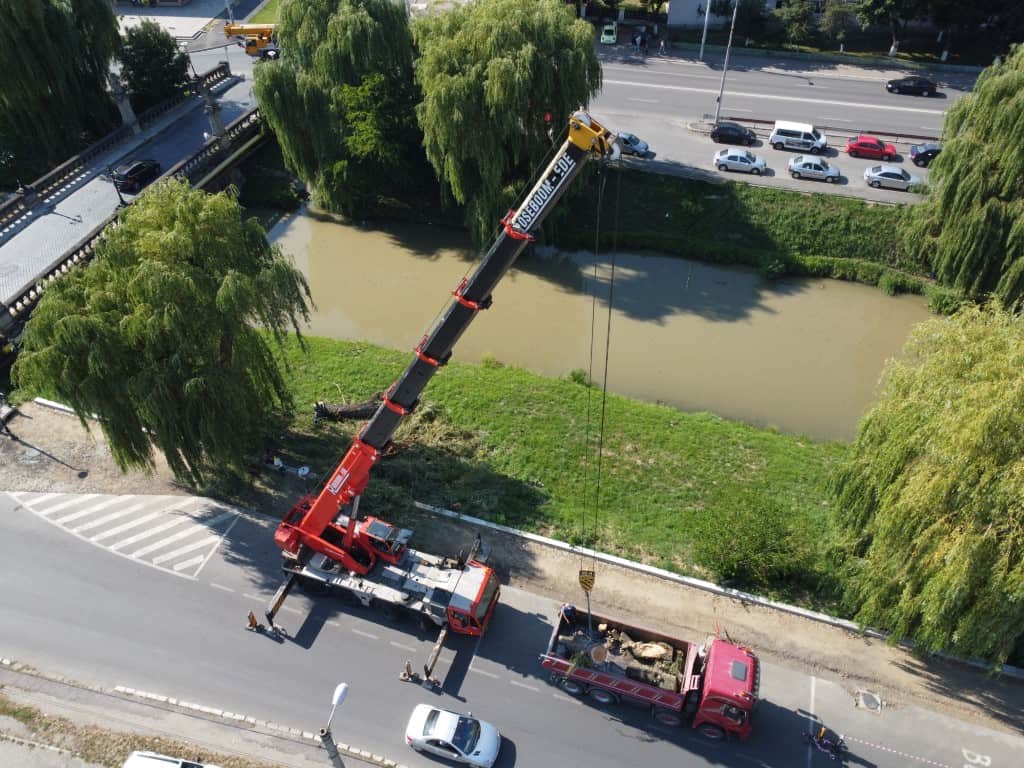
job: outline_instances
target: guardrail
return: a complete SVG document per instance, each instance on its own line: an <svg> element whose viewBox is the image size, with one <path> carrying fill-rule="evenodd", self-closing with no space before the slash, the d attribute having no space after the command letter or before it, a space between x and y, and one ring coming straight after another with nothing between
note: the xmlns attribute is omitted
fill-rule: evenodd
<svg viewBox="0 0 1024 768"><path fill-rule="evenodd" d="M196 154L179 162L168 170L162 177L173 177L193 183L203 176L206 171L220 163L230 154L231 148L262 132L263 124L259 107L255 107L225 127L224 137L219 140L213 138Z"/></svg>

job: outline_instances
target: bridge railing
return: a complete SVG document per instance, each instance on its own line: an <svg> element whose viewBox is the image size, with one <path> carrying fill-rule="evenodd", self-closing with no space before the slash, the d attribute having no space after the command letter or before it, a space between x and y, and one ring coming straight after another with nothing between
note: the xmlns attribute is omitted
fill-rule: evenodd
<svg viewBox="0 0 1024 768"><path fill-rule="evenodd" d="M26 191L15 195L0 207L0 231L13 221L23 215L39 201L45 199L82 173L93 159L133 135L135 131L134 125L122 125L34 181ZM191 79L181 87L178 93L138 115L136 125L141 129L146 127L183 102L200 92L200 86L210 88L230 77L231 71L227 62L222 61L219 65Z"/></svg>
<svg viewBox="0 0 1024 768"><path fill-rule="evenodd" d="M66 252L52 263L26 287L21 291L18 299L12 302L0 316L0 344L4 337L11 338L12 329L16 329L26 318L48 283L66 273L76 266L91 260L95 254L95 248L107 227L118 225L119 211L115 211L95 227ZM162 174L161 178L174 177L194 184L219 165L228 159L236 149L263 131L264 127L259 108L255 107L225 127L224 137L220 140L212 140L196 153L180 162Z"/></svg>

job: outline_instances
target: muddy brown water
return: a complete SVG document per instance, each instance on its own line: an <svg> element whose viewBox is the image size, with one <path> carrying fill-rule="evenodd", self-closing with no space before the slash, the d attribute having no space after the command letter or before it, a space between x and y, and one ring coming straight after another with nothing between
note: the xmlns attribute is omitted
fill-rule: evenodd
<svg viewBox="0 0 1024 768"><path fill-rule="evenodd" d="M873 399L885 360L899 354L912 327L930 316L923 297L889 297L873 287L825 279L763 280L757 272L647 254L618 253L613 284L608 255L547 252L522 258L495 291L494 306L477 319L454 350L457 360L476 362L487 356L557 378L575 369L590 370L592 316L594 320L594 378L600 380L604 356L609 286L613 287L608 379L609 390L628 396L828 440L850 440L856 433L857 421ZM384 230L349 225L312 210L283 220L270 234L309 279L316 307L308 333L340 339L357 339L392 348L414 348L450 300L450 293L478 258L462 233L423 225L390 225Z"/></svg>

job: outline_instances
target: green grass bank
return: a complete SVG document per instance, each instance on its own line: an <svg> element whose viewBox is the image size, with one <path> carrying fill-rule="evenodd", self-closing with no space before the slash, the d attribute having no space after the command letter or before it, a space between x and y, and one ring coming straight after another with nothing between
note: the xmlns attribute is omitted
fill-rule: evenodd
<svg viewBox="0 0 1024 768"><path fill-rule="evenodd" d="M570 379L554 380L492 361L477 365L451 362L431 382L423 403L396 435L397 454L378 463L363 508L387 518L415 522L409 511L414 499L576 543L592 544L600 549L682 573L699 575L810 602L824 592L821 544L831 523L825 483L832 466L845 453L845 446L762 430L704 413L690 413L609 395L601 466L600 503L595 505L597 432L586 423L597 424L601 392ZM311 337L305 354L293 340L281 350L298 411L280 446L289 462L309 464L316 475L331 470L360 423L311 426L312 404L318 400L358 402L390 385L408 363L411 353Z"/></svg>

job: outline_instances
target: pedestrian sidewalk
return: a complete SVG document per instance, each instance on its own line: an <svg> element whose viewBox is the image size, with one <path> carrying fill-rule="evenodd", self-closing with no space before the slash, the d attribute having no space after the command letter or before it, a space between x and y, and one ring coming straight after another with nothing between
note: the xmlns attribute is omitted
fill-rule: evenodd
<svg viewBox="0 0 1024 768"><path fill-rule="evenodd" d="M243 768L322 768L330 763L317 735L274 723L264 723L239 715L124 689L104 690L45 675L7 663L0 667L0 694L16 708L31 708L41 713L38 718L25 709L17 712L18 717L3 715L0 708L0 765L22 768L89 768L118 764L133 750L149 750L217 765L233 758L233 763ZM380 768L405 768L394 761L345 745L338 745L347 766L371 765ZM47 725L44 736L37 733L44 717Z"/></svg>

